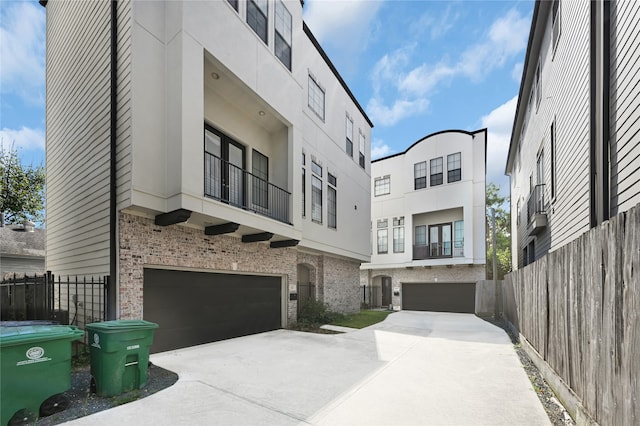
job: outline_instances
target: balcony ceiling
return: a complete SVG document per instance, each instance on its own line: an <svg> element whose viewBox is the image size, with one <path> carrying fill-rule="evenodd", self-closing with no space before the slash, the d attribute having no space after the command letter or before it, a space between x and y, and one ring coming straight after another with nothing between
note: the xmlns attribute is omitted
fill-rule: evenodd
<svg viewBox="0 0 640 426"><path fill-rule="evenodd" d="M286 127L279 115L263 100L232 73L227 69L221 65L210 55L206 54L204 62L204 83L205 87L210 89L223 99L237 107L238 110L245 115L247 119L253 121L270 133L276 132ZM218 79L212 78L212 74L218 75Z"/></svg>

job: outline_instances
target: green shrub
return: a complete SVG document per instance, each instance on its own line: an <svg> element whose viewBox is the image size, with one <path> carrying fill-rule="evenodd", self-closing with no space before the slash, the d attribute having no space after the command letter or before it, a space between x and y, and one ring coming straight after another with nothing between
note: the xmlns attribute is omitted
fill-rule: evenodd
<svg viewBox="0 0 640 426"><path fill-rule="evenodd" d="M328 306L323 302L312 299L306 299L300 311L298 318L298 322L305 325L317 325L326 324L332 322L336 314L328 310Z"/></svg>

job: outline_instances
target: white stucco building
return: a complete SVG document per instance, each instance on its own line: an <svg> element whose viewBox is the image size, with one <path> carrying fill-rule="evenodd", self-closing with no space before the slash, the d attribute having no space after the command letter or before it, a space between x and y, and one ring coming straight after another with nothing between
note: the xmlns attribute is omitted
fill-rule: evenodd
<svg viewBox="0 0 640 426"><path fill-rule="evenodd" d="M110 317L146 319L160 323L155 351L282 327L296 320L298 284L336 311L349 312L359 309L359 263L369 261L370 173L370 135L372 124L302 19L301 0L179 1L77 1L43 0L47 13L47 269L59 275L110 276Z"/></svg>
<svg viewBox="0 0 640 426"><path fill-rule="evenodd" d="M404 152L372 161L372 233L371 262L362 265L361 284L367 287L367 300L374 306L393 306L400 309L474 312L475 283L485 278L486 236L485 206L486 129L471 132L454 130L439 132L425 137L412 145Z"/></svg>

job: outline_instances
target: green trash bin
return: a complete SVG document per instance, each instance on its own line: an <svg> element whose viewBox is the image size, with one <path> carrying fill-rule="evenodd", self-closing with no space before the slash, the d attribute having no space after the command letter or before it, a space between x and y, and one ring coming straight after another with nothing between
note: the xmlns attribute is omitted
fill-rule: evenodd
<svg viewBox="0 0 640 426"><path fill-rule="evenodd" d="M153 333L158 324L142 320L116 320L89 324L85 325L89 335L92 385L99 396L113 396L144 387L147 381L148 371L149 348L153 342Z"/></svg>
<svg viewBox="0 0 640 426"><path fill-rule="evenodd" d="M75 326L57 325L33 325L0 327L0 418L2 426L6 426L9 422L25 424L42 416L50 415L67 408L70 402L62 393L71 388L71 342L84 336L84 332Z"/></svg>

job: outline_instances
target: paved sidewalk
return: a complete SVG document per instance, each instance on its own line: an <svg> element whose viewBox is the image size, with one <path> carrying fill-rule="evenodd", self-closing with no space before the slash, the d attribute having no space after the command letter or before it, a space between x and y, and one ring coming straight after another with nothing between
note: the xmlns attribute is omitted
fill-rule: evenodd
<svg viewBox="0 0 640 426"><path fill-rule="evenodd" d="M178 373L180 378L174 386L143 399L67 423L75 425L276 425L310 424L315 425L546 425L550 423L504 331L472 315L401 311L391 315L383 322L359 331L330 335L281 330L152 355L151 362Z"/></svg>

